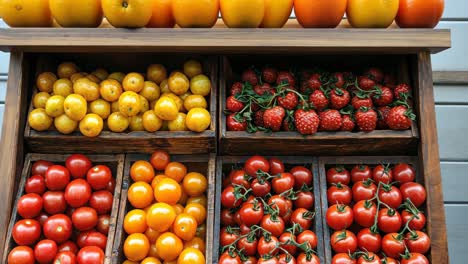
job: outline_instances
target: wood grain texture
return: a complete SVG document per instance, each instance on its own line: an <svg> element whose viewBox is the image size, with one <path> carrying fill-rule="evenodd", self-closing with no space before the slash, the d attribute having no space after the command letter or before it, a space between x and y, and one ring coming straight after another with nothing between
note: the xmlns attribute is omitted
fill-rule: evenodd
<svg viewBox="0 0 468 264"><path fill-rule="evenodd" d="M117 218L120 200L120 193L122 184L124 161L124 155L101 155L95 156L92 155L88 156L94 165L106 165L111 169L112 173L116 180L116 186L114 190L113 203L110 218L108 238L105 252L106 257L105 264L111 264L111 258L115 232L117 225ZM9 224L6 237L6 246L3 251L2 263L7 263L7 258L8 254L16 245L12 238L12 231L15 223L22 218L18 215L16 206L18 201L24 193L24 187L27 180L30 176L32 164L38 160L45 160L64 165L66 158L70 155L46 154L26 154L25 163L21 174L19 186Z"/></svg>
<svg viewBox="0 0 468 264"><path fill-rule="evenodd" d="M468 71L435 71L433 74L433 79L434 83L439 84L468 84Z"/></svg>
<svg viewBox="0 0 468 264"><path fill-rule="evenodd" d="M429 52L422 52L412 58L411 64L413 72L414 84L416 95L416 110L418 117L420 132L420 141L418 154L419 160L419 169L424 176L427 193L427 214L429 215L427 223L428 233L431 238L431 249L432 263L449 263L446 227L445 223L444 203L441 174L439 153L438 136L436 128L436 119L433 86L431 59Z"/></svg>

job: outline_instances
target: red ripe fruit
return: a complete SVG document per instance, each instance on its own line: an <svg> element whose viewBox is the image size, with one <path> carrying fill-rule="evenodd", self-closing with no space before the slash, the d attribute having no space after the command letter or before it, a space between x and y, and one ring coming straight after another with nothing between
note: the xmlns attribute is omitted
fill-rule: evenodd
<svg viewBox="0 0 468 264"><path fill-rule="evenodd" d="M318 129L320 121L319 117L315 111L311 110L307 111L300 109L295 112L295 118L296 130L303 135L311 135L316 133Z"/></svg>
<svg viewBox="0 0 468 264"><path fill-rule="evenodd" d="M364 75L379 83L381 83L384 79L384 74L381 69L373 67L374 68L369 68L369 69L365 71Z"/></svg>
<svg viewBox="0 0 468 264"><path fill-rule="evenodd" d="M263 110L259 110L255 112L254 119L254 124L258 127L264 127L264 122L263 120L264 112Z"/></svg>
<svg viewBox="0 0 468 264"><path fill-rule="evenodd" d="M233 84L230 90L230 94L233 95L234 95L242 93L243 88L243 84L239 82L237 82Z"/></svg>
<svg viewBox="0 0 468 264"><path fill-rule="evenodd" d="M317 111L321 111L326 108L327 108L329 104L329 100L325 95L323 91L319 90L315 90L311 95L310 94L309 101Z"/></svg>
<svg viewBox="0 0 468 264"><path fill-rule="evenodd" d="M411 95L411 89L409 85L405 84L401 84L396 87L395 86L394 93L394 97L399 100L402 100L403 98L402 94L405 94L409 96Z"/></svg>
<svg viewBox="0 0 468 264"><path fill-rule="evenodd" d="M376 82L370 78L364 76L360 76L362 77L359 77L359 87L364 90L369 90L373 89L376 84Z"/></svg>
<svg viewBox="0 0 468 264"><path fill-rule="evenodd" d="M373 99L374 103L378 106L386 106L392 103L393 101L393 94L392 90L388 87L384 86L380 87L381 86L376 86L376 91L373 95Z"/></svg>
<svg viewBox="0 0 468 264"><path fill-rule="evenodd" d="M266 94L274 94L275 92L271 85L268 83L265 83L261 84L257 84L254 88L254 92L260 96Z"/></svg>
<svg viewBox="0 0 468 264"><path fill-rule="evenodd" d="M290 92L285 95L281 97L280 95L278 98L278 104L284 108L288 110L292 110L296 108L298 104L298 98L297 94L293 92Z"/></svg>
<svg viewBox="0 0 468 264"><path fill-rule="evenodd" d="M247 69L249 70L245 70L242 74L242 80L243 82L247 82L254 86L258 84L258 78L254 70L252 69Z"/></svg>
<svg viewBox="0 0 468 264"><path fill-rule="evenodd" d="M307 80L306 84L309 89L314 90L319 90L322 85L322 84L319 78L316 77L318 76L313 75Z"/></svg>
<svg viewBox="0 0 468 264"><path fill-rule="evenodd" d="M348 105L351 99L349 92L347 90L338 88L336 88L332 90L330 96L331 108L336 109L341 109Z"/></svg>
<svg viewBox="0 0 468 264"><path fill-rule="evenodd" d="M397 130L406 130L410 128L412 124L412 120L415 118L414 115L411 110L410 110L404 106L396 106L391 109L386 119L386 122L390 129Z"/></svg>
<svg viewBox="0 0 468 264"><path fill-rule="evenodd" d="M280 131L285 115L286 114L284 109L280 106L276 106L272 108L265 110L263 118L265 128L269 128L273 131L275 132Z"/></svg>
<svg viewBox="0 0 468 264"><path fill-rule="evenodd" d="M334 73L332 79L334 82L335 86L341 88L345 85L345 81L343 73L337 72L338 73Z"/></svg>
<svg viewBox="0 0 468 264"><path fill-rule="evenodd" d="M323 112L322 111L319 115L320 121L320 130L329 131L336 131L340 129L342 125L342 118L340 113L336 110L327 110Z"/></svg>
<svg viewBox="0 0 468 264"><path fill-rule="evenodd" d="M387 129L388 127L386 120L391 109L389 106L385 106L377 108L378 115L379 117L377 125L377 128L382 129Z"/></svg>
<svg viewBox="0 0 468 264"><path fill-rule="evenodd" d="M355 116L357 125L358 126L360 131L369 132L375 130L377 125L377 113L372 109L364 108L360 108L357 112Z"/></svg>
<svg viewBox="0 0 468 264"><path fill-rule="evenodd" d="M293 131L295 130L293 122L289 118L285 118L283 121L282 127L283 131Z"/></svg>
<svg viewBox="0 0 468 264"><path fill-rule="evenodd" d="M233 112L238 112L242 110L245 106L244 103L238 100L233 96L231 94L226 100L226 107L228 111Z"/></svg>
<svg viewBox="0 0 468 264"><path fill-rule="evenodd" d="M342 124L340 130L343 131L348 131L350 132L354 130L355 126L355 124L351 116L349 115L343 115L342 118Z"/></svg>
<svg viewBox="0 0 468 264"><path fill-rule="evenodd" d="M289 84L290 87L294 88L296 84L295 78L294 77L292 73L288 71L280 71L278 74L277 80L276 81L277 85L283 84L284 83Z"/></svg>
<svg viewBox="0 0 468 264"><path fill-rule="evenodd" d="M244 118L244 120L240 122L235 119L236 114L234 113L228 116L226 120L227 130L230 131L245 131L247 127L247 123L246 122Z"/></svg>
<svg viewBox="0 0 468 264"><path fill-rule="evenodd" d="M270 84L274 84L276 82L278 74L277 70L271 67L265 67L262 72L262 80Z"/></svg>
<svg viewBox="0 0 468 264"><path fill-rule="evenodd" d="M355 109L359 109L362 107L372 108L373 107L373 103L371 99L368 97L353 96L351 103L354 108Z"/></svg>

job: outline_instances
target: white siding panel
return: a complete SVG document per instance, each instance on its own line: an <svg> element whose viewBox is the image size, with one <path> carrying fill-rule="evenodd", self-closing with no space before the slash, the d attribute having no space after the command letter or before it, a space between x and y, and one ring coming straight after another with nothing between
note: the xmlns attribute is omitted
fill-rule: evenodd
<svg viewBox="0 0 468 264"><path fill-rule="evenodd" d="M438 71L464 71L468 70L468 45L465 44L468 42L468 22L452 22L442 21L438 26L438 28L448 28L452 30L452 48L435 55L433 55L433 70Z"/></svg>
<svg viewBox="0 0 468 264"><path fill-rule="evenodd" d="M466 253L467 249L466 239L468 236L468 221L465 220L468 219L468 205L445 205L446 214L446 218L448 241L449 249L450 263L458 264L467 263Z"/></svg>
<svg viewBox="0 0 468 264"><path fill-rule="evenodd" d="M468 171L468 162L441 162L441 168L443 185L444 195L444 201L453 203L460 202L468 202L468 198L466 189L468 185L468 176L466 172Z"/></svg>
<svg viewBox="0 0 468 264"><path fill-rule="evenodd" d="M468 18L468 11L467 13L468 7L468 2L465 0L446 0L445 3L445 10L443 15L443 19L458 20L467 20Z"/></svg>
<svg viewBox="0 0 468 264"><path fill-rule="evenodd" d="M8 73L9 61L9 53L0 52L0 75L6 75Z"/></svg>
<svg viewBox="0 0 468 264"><path fill-rule="evenodd" d="M440 154L442 160L452 160L466 161L468 158L468 140L466 140L466 131L468 131L468 106L462 106L440 105L436 106L436 110L438 133L439 138Z"/></svg>
<svg viewBox="0 0 468 264"><path fill-rule="evenodd" d="M4 105L2 104L0 104L0 135L2 135L3 120L4 110Z"/></svg>
<svg viewBox="0 0 468 264"><path fill-rule="evenodd" d="M1 103L5 102L6 90L6 85L7 77L5 76L0 76L0 103Z"/></svg>
<svg viewBox="0 0 468 264"><path fill-rule="evenodd" d="M462 85L435 85L435 99L436 103L460 104L467 104L468 102L468 85L460 86Z"/></svg>

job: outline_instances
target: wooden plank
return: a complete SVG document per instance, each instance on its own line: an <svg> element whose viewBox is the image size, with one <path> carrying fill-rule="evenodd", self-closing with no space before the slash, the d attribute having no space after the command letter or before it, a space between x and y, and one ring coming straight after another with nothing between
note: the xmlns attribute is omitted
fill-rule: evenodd
<svg viewBox="0 0 468 264"><path fill-rule="evenodd" d="M468 61L468 45L465 44L468 42L468 22L463 22L443 21L436 27L442 29L451 29L452 35L452 48L442 53L433 56L433 71L468 71L468 64L465 62Z"/></svg>
<svg viewBox="0 0 468 264"><path fill-rule="evenodd" d="M468 223L466 220L468 217L468 205L446 205L445 210L447 217L447 225L449 244L449 249L450 259L451 263L466 263L466 239L468 236Z"/></svg>
<svg viewBox="0 0 468 264"><path fill-rule="evenodd" d="M468 114L468 105L460 106L440 105L436 107L437 111L436 114L438 125L440 148L440 155L442 160L458 160L462 161L467 159L468 155L468 143L466 140L466 132L468 128L468 122L466 122Z"/></svg>
<svg viewBox="0 0 468 264"><path fill-rule="evenodd" d="M468 7L468 2L465 0L448 0L446 1L445 2L445 10L443 16L443 20L468 20L468 11L467 13Z"/></svg>
<svg viewBox="0 0 468 264"><path fill-rule="evenodd" d="M437 85L434 87L435 99L436 104L449 104L453 105L460 104L468 104L468 85Z"/></svg>
<svg viewBox="0 0 468 264"><path fill-rule="evenodd" d="M427 214L429 215L427 225L427 229L432 242L431 247L431 251L432 263L449 263L448 249L445 222L444 205L440 165L439 149L436 125L436 115L435 111L431 59L429 52L421 52L411 60L411 64L413 71L415 92L416 106L420 131L419 158L419 170L424 176L427 193Z"/></svg>
<svg viewBox="0 0 468 264"><path fill-rule="evenodd" d="M7 76L0 76L0 103L4 103L5 102L6 92Z"/></svg>
<svg viewBox="0 0 468 264"><path fill-rule="evenodd" d="M434 83L441 84L468 84L468 71L436 71L433 73Z"/></svg>
<svg viewBox="0 0 468 264"><path fill-rule="evenodd" d="M333 29L301 29L294 20L295 27L288 27L281 29L228 29L224 28L202 29L137 29L133 30L108 28L87 29L57 28L29 28L0 29L0 46L2 51L8 51L15 47L21 50L31 52L48 51L85 52L98 52L104 49L108 51L145 52L156 51L160 52L235 53L257 52L262 53L282 52L288 53L329 52L346 52L411 53L423 50L430 50L435 53L451 47L450 30L416 29L349 29L345 28Z"/></svg>
<svg viewBox="0 0 468 264"><path fill-rule="evenodd" d="M441 167L443 186L445 203L446 202L454 203L461 202L465 203L468 202L468 198L466 190L466 186L468 186L468 177L465 172L468 171L468 162L441 162Z"/></svg>

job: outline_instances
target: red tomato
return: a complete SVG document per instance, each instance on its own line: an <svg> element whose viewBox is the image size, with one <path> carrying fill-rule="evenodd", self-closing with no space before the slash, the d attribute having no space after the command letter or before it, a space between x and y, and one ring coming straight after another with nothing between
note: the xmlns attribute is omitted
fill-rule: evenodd
<svg viewBox="0 0 468 264"><path fill-rule="evenodd" d="M427 194L425 189L421 184L412 182L409 182L402 185L401 184L400 190L405 201L408 199L417 207L419 207L423 205L426 199Z"/></svg>
<svg viewBox="0 0 468 264"><path fill-rule="evenodd" d="M350 188L346 185L344 185L340 183L337 184L332 186L328 188L327 193L328 203L331 204L338 204L336 203L348 205L351 203L352 199L352 192Z"/></svg>
<svg viewBox="0 0 468 264"><path fill-rule="evenodd" d="M356 260L352 258L351 257L348 253L340 253L333 256L331 264L356 264Z"/></svg>
<svg viewBox="0 0 468 264"><path fill-rule="evenodd" d="M245 254L247 256L255 256L257 251L258 242L256 238L255 237L250 240L248 237L242 237L237 243L237 248L242 249L243 249L243 254Z"/></svg>
<svg viewBox="0 0 468 264"><path fill-rule="evenodd" d="M252 182L251 186L252 192L256 197L263 197L270 193L271 190L271 186L269 182L268 181L260 182L258 179L254 179Z"/></svg>
<svg viewBox="0 0 468 264"><path fill-rule="evenodd" d="M43 200L41 196L35 193L30 193L22 196L19 200L17 206L17 210L19 215L24 218L34 218L38 216L41 212L43 207Z"/></svg>
<svg viewBox="0 0 468 264"><path fill-rule="evenodd" d="M247 226L243 224L241 224L239 228L240 230L241 235L244 235L250 233L251 230L250 227Z"/></svg>
<svg viewBox="0 0 468 264"><path fill-rule="evenodd" d="M89 200L91 196L91 187L85 180L81 179L78 179L71 181L67 186L64 193L66 202L72 207L75 208L80 207L86 204Z"/></svg>
<svg viewBox="0 0 468 264"><path fill-rule="evenodd" d="M379 264L381 263L381 259L375 254L370 252L366 252L366 253L360 256L357 261L357 264Z"/></svg>
<svg viewBox="0 0 468 264"><path fill-rule="evenodd" d="M91 230L79 232L76 238L76 242L78 247L81 248L85 247L85 242L88 235L90 233L95 231L96 230L92 229Z"/></svg>
<svg viewBox="0 0 468 264"><path fill-rule="evenodd" d="M297 208L304 208L309 210L313 208L314 204L314 195L312 192L308 191L304 191L297 193L296 198L297 198L294 202L294 206Z"/></svg>
<svg viewBox="0 0 468 264"><path fill-rule="evenodd" d="M276 175L277 174L282 173L285 171L285 167L283 162L279 159L275 158L270 158L269 162L270 164L270 172L272 175Z"/></svg>
<svg viewBox="0 0 468 264"><path fill-rule="evenodd" d="M257 258L253 256L250 256L245 259L247 260L242 261L242 264L256 264L257 262ZM236 263L238 262L235 262L232 264Z"/></svg>
<svg viewBox="0 0 468 264"><path fill-rule="evenodd" d="M413 213L410 212L406 210L404 210L401 215L403 223L407 223L409 221L408 227L412 230L421 230L425 227L426 223L426 218L424 214L420 212L417 213L413 219Z"/></svg>
<svg viewBox="0 0 468 264"><path fill-rule="evenodd" d="M240 206L242 202L242 199L236 199L235 190L233 186L228 186L228 187L224 189L221 195L221 201L222 205L226 208L234 208Z"/></svg>
<svg viewBox="0 0 468 264"><path fill-rule="evenodd" d="M59 165L54 165L49 167L45 174L45 180L46 186L49 190L54 191L61 191L65 189L70 180L70 174L68 170L68 169L63 166Z"/></svg>
<svg viewBox="0 0 468 264"><path fill-rule="evenodd" d="M77 260L78 264L100 264L104 263L105 255L103 251L103 250L98 247L94 246L86 246L80 250L77 256Z"/></svg>
<svg viewBox="0 0 468 264"><path fill-rule="evenodd" d="M408 257L406 258L402 258L401 263L402 264L429 264L429 260L423 255L419 253L410 253Z"/></svg>
<svg viewBox="0 0 468 264"><path fill-rule="evenodd" d="M66 241L71 237L72 233L72 223L69 217L65 215L61 214L56 215L52 216L47 219L43 226L43 232L46 238L53 240L58 243L62 243Z"/></svg>
<svg viewBox="0 0 468 264"><path fill-rule="evenodd" d="M260 226L264 229L270 232L273 236L278 237L284 232L285 224L284 220L280 217L274 216L268 214L264 216L263 215Z"/></svg>
<svg viewBox="0 0 468 264"><path fill-rule="evenodd" d="M49 215L43 212L39 214L40 215L36 217L35 220L36 220L40 223L41 227L47 219L48 219Z"/></svg>
<svg viewBox="0 0 468 264"><path fill-rule="evenodd" d="M12 232L12 236L17 245L24 246L28 246L33 244L40 238L41 234L41 227L38 221L30 219L24 219L17 221L14 226Z"/></svg>
<svg viewBox="0 0 468 264"><path fill-rule="evenodd" d="M239 233L235 230L229 229L225 227L221 229L220 234L220 244L223 246L229 245L235 242L239 237Z"/></svg>
<svg viewBox="0 0 468 264"><path fill-rule="evenodd" d="M258 259L257 264L279 264L279 260L277 258L273 257L262 257Z"/></svg>
<svg viewBox="0 0 468 264"><path fill-rule="evenodd" d="M392 208L397 209L402 203L402 195L400 191L397 187L388 185L383 185L383 186L379 191L378 196L381 202L385 203L386 204Z"/></svg>
<svg viewBox="0 0 468 264"><path fill-rule="evenodd" d="M42 160L35 161L31 168L31 175L37 175L44 176L49 167L55 165L51 162L50 162Z"/></svg>
<svg viewBox="0 0 468 264"><path fill-rule="evenodd" d="M257 171L261 170L262 171L268 173L269 173L270 169L270 165L269 161L265 158L261 156L253 156L247 160L244 165L244 169L248 175L254 178L258 177L257 176Z"/></svg>
<svg viewBox="0 0 468 264"><path fill-rule="evenodd" d="M63 243L58 247L58 252L66 252L68 251L74 253L72 254L77 254L78 252L78 248L76 244L74 242L70 241L67 241Z"/></svg>
<svg viewBox="0 0 468 264"><path fill-rule="evenodd" d="M290 220L292 224L298 224L304 230L309 230L312 225L312 221L314 218L315 214L312 212L304 208L299 208L292 212L291 220Z"/></svg>
<svg viewBox="0 0 468 264"><path fill-rule="evenodd" d="M59 252L55 257L53 264L76 264L76 257L74 253L72 252Z"/></svg>
<svg viewBox="0 0 468 264"><path fill-rule="evenodd" d="M150 162L155 169L159 171L163 171L170 162L170 157L168 153L166 151L162 150L157 150L151 155L150 160Z"/></svg>
<svg viewBox="0 0 468 264"><path fill-rule="evenodd" d="M96 210L98 214L103 214L110 213L112 209L113 201L113 194L106 190L101 190L103 191L98 191L93 193L89 201L89 205Z"/></svg>
<svg viewBox="0 0 468 264"><path fill-rule="evenodd" d="M294 255L296 254L297 248L294 244L290 243L293 241L296 241L296 236L289 232L284 232L279 238L279 240L281 244L281 248L282 248L290 253L288 254Z"/></svg>
<svg viewBox="0 0 468 264"><path fill-rule="evenodd" d="M252 203L244 203L244 204L239 211L239 215L242 223L250 227L251 226L259 224L262 219L264 215L263 205L259 202L254 201L256 202Z"/></svg>
<svg viewBox="0 0 468 264"><path fill-rule="evenodd" d="M352 210L349 206L345 205L343 205L335 204L328 208L326 215L327 224L333 229L336 230L341 230L345 229L350 226L353 222L354 215Z"/></svg>
<svg viewBox="0 0 468 264"><path fill-rule="evenodd" d="M11 252L9 253L8 258L8 263L11 264L35 264L35 259L33 250L29 247L25 246L18 246L14 248L13 248Z"/></svg>
<svg viewBox="0 0 468 264"><path fill-rule="evenodd" d="M294 177L295 181L294 182L294 188L297 190L301 189L304 185L309 186L311 186L313 178L312 172L308 169L306 167L300 166L296 166L291 169L290 172Z"/></svg>
<svg viewBox="0 0 468 264"><path fill-rule="evenodd" d="M368 200L361 200L354 205L353 209L354 221L362 227L370 227L374 225L375 217L377 213L377 206L372 202Z"/></svg>
<svg viewBox="0 0 468 264"><path fill-rule="evenodd" d="M103 214L98 217L98 222L96 226L97 231L101 232L102 234L107 235L109 231L110 223L110 215Z"/></svg>
<svg viewBox="0 0 468 264"><path fill-rule="evenodd" d="M310 248L312 249L316 249L318 244L318 239L316 235L313 231L309 230L305 230L297 236L297 242L300 244L307 242Z"/></svg>
<svg viewBox="0 0 468 264"><path fill-rule="evenodd" d="M240 258L237 254L233 253L230 253L233 255L231 256L229 252L228 253L227 251L223 253L219 259L218 264L241 264L242 262Z"/></svg>
<svg viewBox="0 0 468 264"><path fill-rule="evenodd" d="M431 245L431 241L429 237L426 233L419 231L415 231L407 233L406 237L406 244L410 252L414 252L418 253L425 254L429 251Z"/></svg>
<svg viewBox="0 0 468 264"><path fill-rule="evenodd" d="M293 188L295 179L293 175L290 173L280 173L279 177L275 177L272 181L272 187L274 191L278 194L279 194L283 193Z"/></svg>
<svg viewBox="0 0 468 264"><path fill-rule="evenodd" d="M101 233L93 231L88 233L84 239L84 246L96 246L104 250L106 249L107 239L107 237Z"/></svg>
<svg viewBox="0 0 468 264"><path fill-rule="evenodd" d="M230 179L230 183L233 185L241 185L245 187L246 189L250 188L249 176L248 176L244 170L232 170L229 177Z"/></svg>
<svg viewBox="0 0 468 264"><path fill-rule="evenodd" d="M406 248L405 243L402 237L397 233L388 233L383 237L382 242L382 251L388 256L392 258L399 258L400 254L404 254L405 248Z"/></svg>
<svg viewBox="0 0 468 264"><path fill-rule="evenodd" d="M412 166L405 163L401 163L394 166L393 171L394 181L398 181L401 185L402 184L409 182L413 182L415 179L415 172Z"/></svg>
<svg viewBox="0 0 468 264"><path fill-rule="evenodd" d="M107 190L113 194L115 189L116 183L116 182L115 178L112 177L107 186L106 189Z"/></svg>
<svg viewBox="0 0 468 264"><path fill-rule="evenodd" d="M354 184L352 189L354 202L355 201L356 202L363 200L371 200L375 195L377 191L377 187L371 180L367 180L369 181L359 182Z"/></svg>
<svg viewBox="0 0 468 264"><path fill-rule="evenodd" d="M56 255L58 251L57 245L55 241L47 239L43 240L36 244L36 245L34 249L34 254L37 262L41 264L51 263Z"/></svg>
<svg viewBox="0 0 468 264"><path fill-rule="evenodd" d="M320 264L320 260L317 255L313 254L310 254L300 253L296 260L297 262L297 264Z"/></svg>
<svg viewBox="0 0 468 264"><path fill-rule="evenodd" d="M112 173L108 166L102 165L97 165L92 168L87 172L87 176L86 179L91 186L93 190L97 190L106 189L108 186L112 178Z"/></svg>
<svg viewBox="0 0 468 264"><path fill-rule="evenodd" d="M257 251L259 255L263 256L264 255L270 254L273 255L277 254L278 250L277 247L276 247L279 242L279 240L275 237L273 236L272 235L268 241L265 237L262 237L259 239Z"/></svg>
<svg viewBox="0 0 468 264"><path fill-rule="evenodd" d="M330 241L332 249L337 253L353 253L356 251L357 247L357 239L355 235L351 232L347 230L342 230L344 231L338 231L334 232L330 238Z"/></svg>
<svg viewBox="0 0 468 264"><path fill-rule="evenodd" d="M372 232L370 228L364 228L359 231L357 235L357 243L360 250L375 253L379 253L381 248L381 243L382 239L379 233L376 233Z"/></svg>
<svg viewBox="0 0 468 264"><path fill-rule="evenodd" d="M387 264L401 264L398 261L393 258L387 257L385 257L385 256L381 258L381 262Z"/></svg>
<svg viewBox="0 0 468 264"><path fill-rule="evenodd" d="M75 228L81 231L89 230L93 228L97 225L98 219L98 218L96 210L90 207L80 207L73 212L72 217L72 221Z"/></svg>
<svg viewBox="0 0 468 264"><path fill-rule="evenodd" d="M88 171L92 167L92 163L85 155L79 154L73 154L67 158L65 163L66 167L70 172L71 176L74 178L84 178L86 175Z"/></svg>
<svg viewBox="0 0 468 264"><path fill-rule="evenodd" d="M372 178L372 172L368 165L355 165L351 171L351 181L354 183L360 182L361 181L365 181Z"/></svg>
<svg viewBox="0 0 468 264"><path fill-rule="evenodd" d="M386 233L398 232L402 226L402 220L401 216L398 211L392 210L394 209L382 208L378 213L378 228L382 231Z"/></svg>
<svg viewBox="0 0 468 264"><path fill-rule="evenodd" d="M393 174L392 169L388 166L390 165L378 165L374 168L373 173L373 179L375 182L377 184L381 182L387 184L391 183L393 180Z"/></svg>
<svg viewBox="0 0 468 264"><path fill-rule="evenodd" d="M336 184L340 183L346 185L350 184L351 176L349 172L346 168L345 168L341 166L339 166L332 168L328 169L327 174L326 172L327 182L329 184Z"/></svg>
<svg viewBox="0 0 468 264"><path fill-rule="evenodd" d="M221 221L222 225L227 226L232 226L236 224L234 217L235 215L233 211L229 209L223 209L221 212Z"/></svg>
<svg viewBox="0 0 468 264"><path fill-rule="evenodd" d="M444 9L444 0L400 0L399 5L399 10L397 16L395 20L398 25L403 28L434 28L439 22L442 16Z"/></svg>
<svg viewBox="0 0 468 264"><path fill-rule="evenodd" d="M293 256L286 254L282 254L278 256L277 255L278 261L278 263L281 264L295 264L297 263L295 258Z"/></svg>
<svg viewBox="0 0 468 264"><path fill-rule="evenodd" d="M279 211L279 216L283 217L291 213L292 207L292 202L289 200L279 195L274 195L268 200L268 204L274 209L278 209Z"/></svg>
<svg viewBox="0 0 468 264"><path fill-rule="evenodd" d="M43 199L43 207L46 212L51 215L65 212L67 205L64 194L63 192L49 191L45 193L44 193L42 197Z"/></svg>
<svg viewBox="0 0 468 264"><path fill-rule="evenodd" d="M43 176L39 175L33 175L26 181L25 186L25 192L28 193L35 193L41 195L46 191L45 180Z"/></svg>

